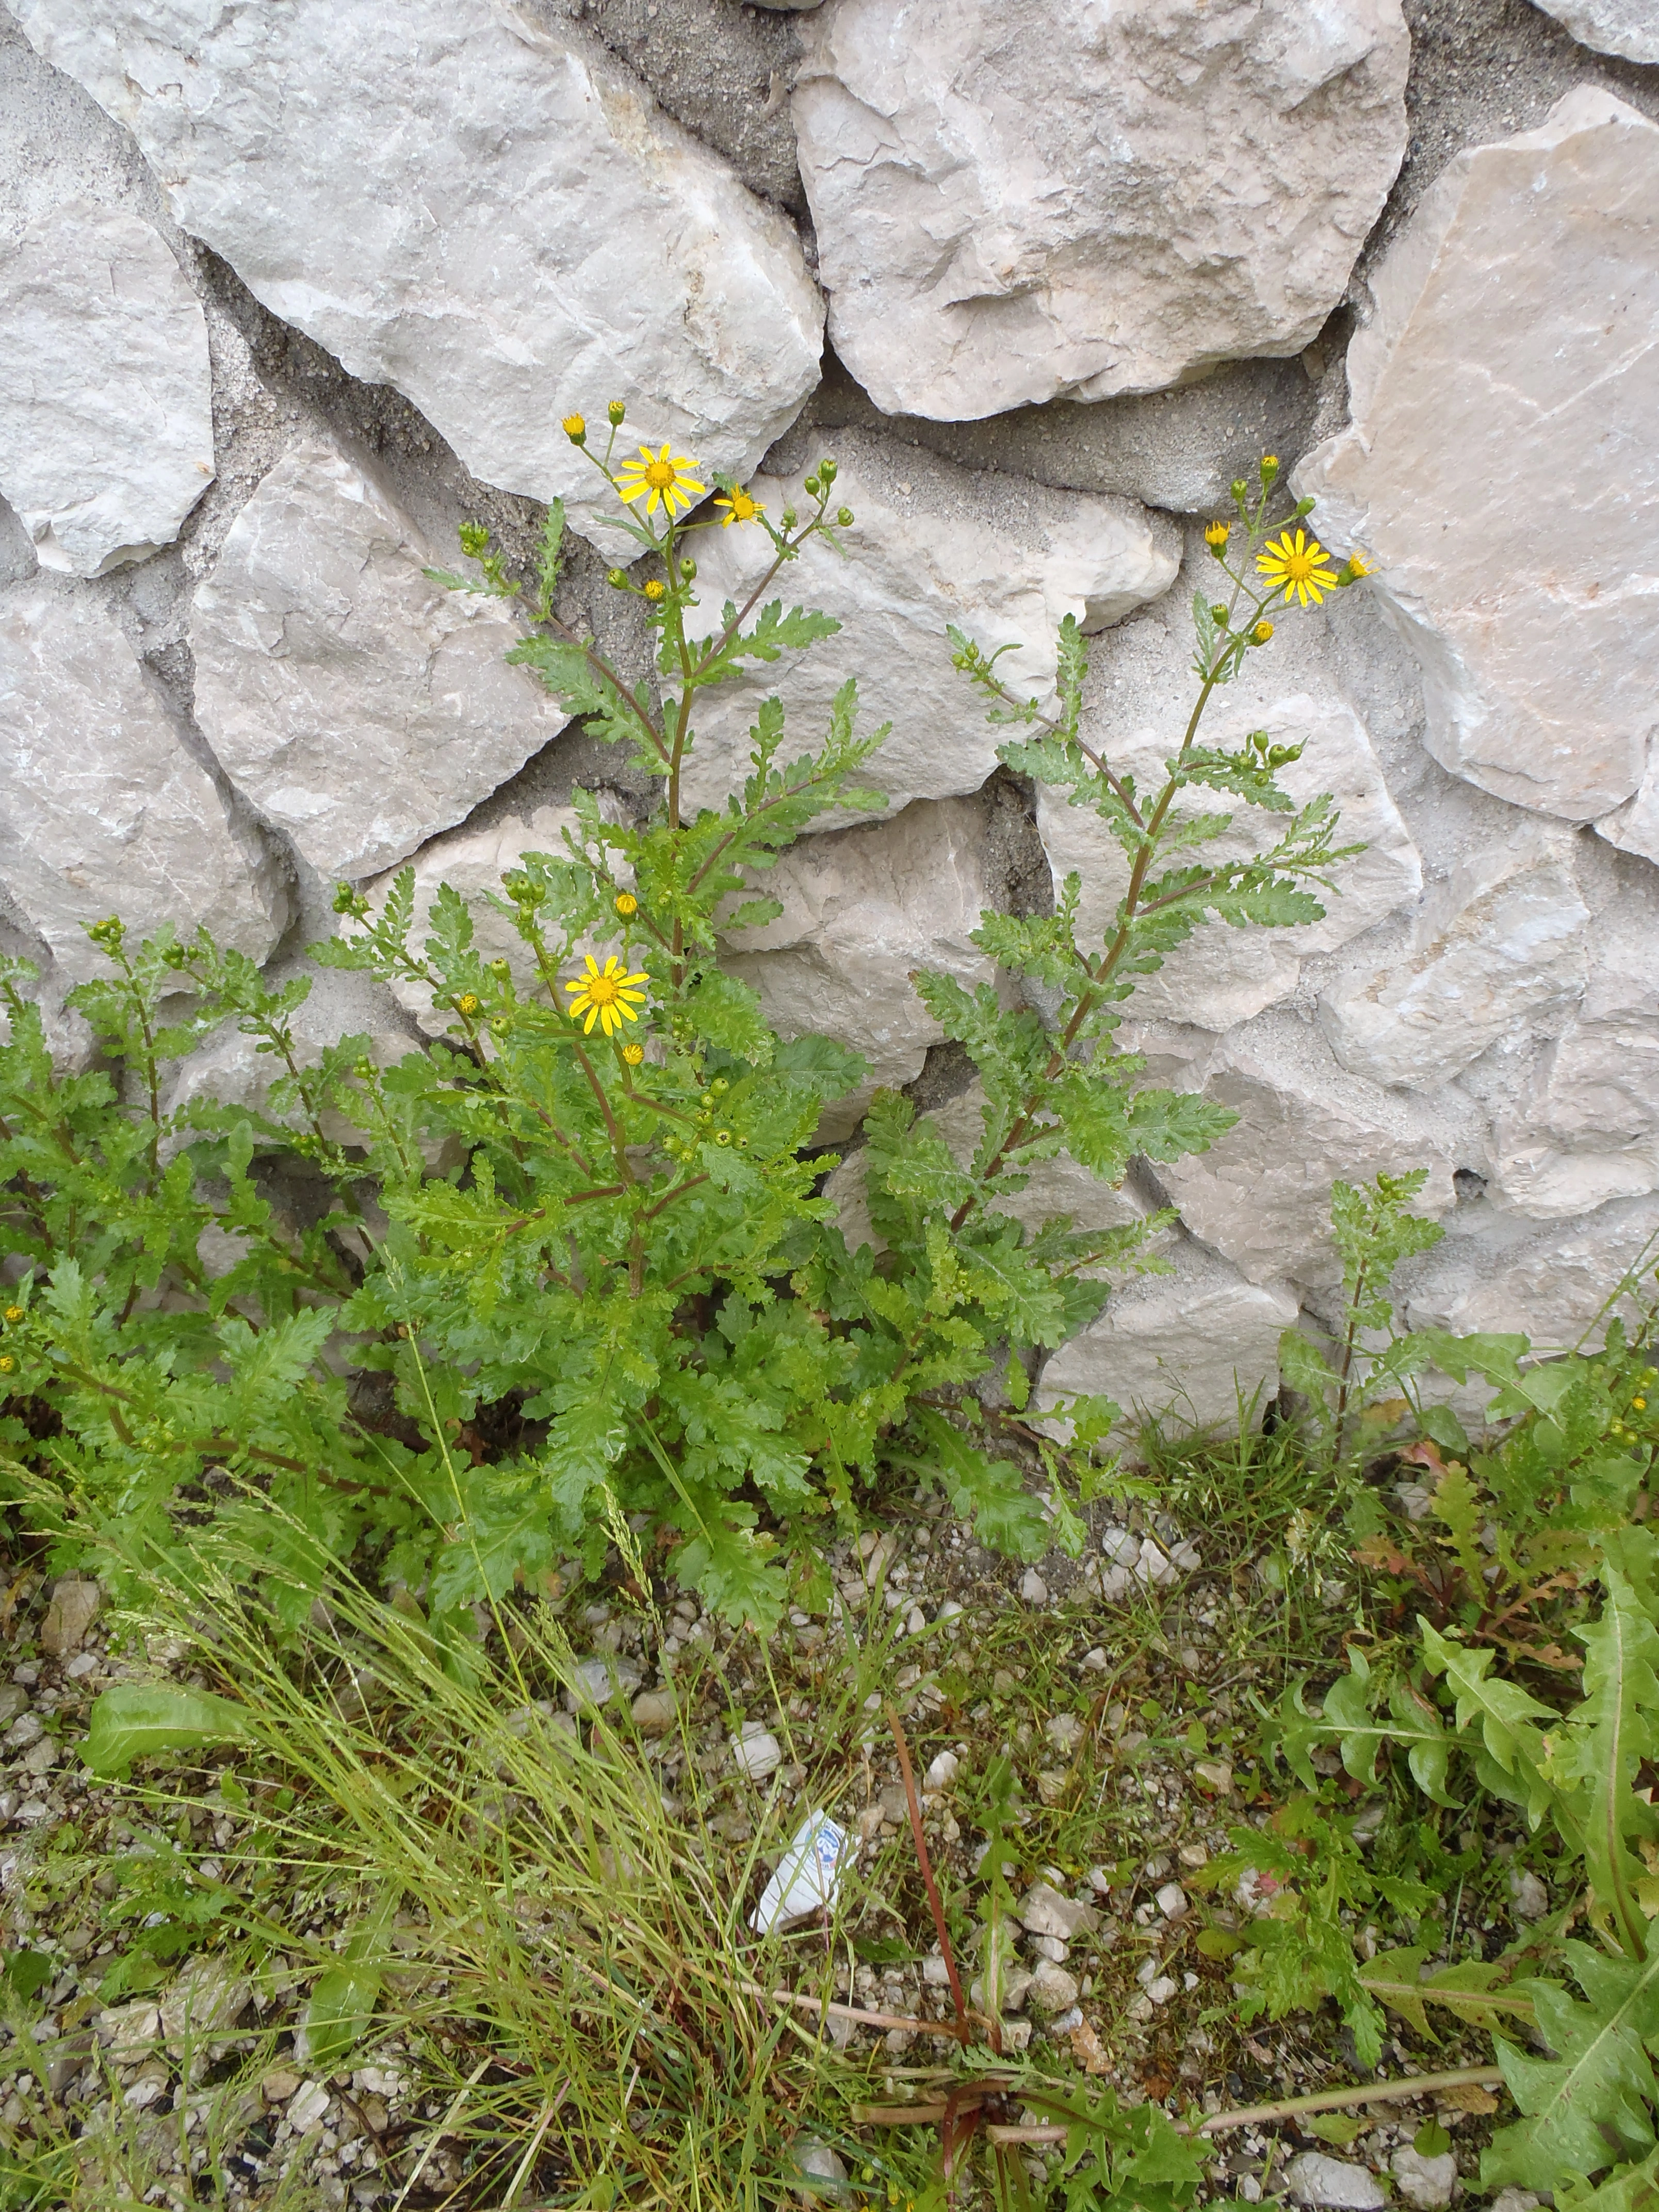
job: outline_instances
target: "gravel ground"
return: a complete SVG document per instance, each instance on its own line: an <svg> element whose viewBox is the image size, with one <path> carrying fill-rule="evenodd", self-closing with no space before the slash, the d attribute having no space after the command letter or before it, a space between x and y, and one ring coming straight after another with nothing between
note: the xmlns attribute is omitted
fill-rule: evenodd
<svg viewBox="0 0 1659 2212"><path fill-rule="evenodd" d="M932 1935L885 1704L901 1711L913 1757L926 1838L942 1888L969 1901L961 1974L983 2003L990 1937L972 1908L984 1896L981 1788L991 1760L1006 1759L1021 1788L1004 1851L1017 1918L1001 1956L1004 2050L1051 2049L1133 2100L1151 2095L1210 2112L1353 2081L1353 2051L1331 2018L1238 2030L1226 1964L1198 1950L1200 1926L1242 1923L1250 1900L1200 1899L1195 1876L1269 1796L1252 1761L1251 1692L1277 1692L1261 1658L1262 1580L1252 1564L1205 1559L1206 1540L1137 1506L1095 1516L1085 1559L1010 1569L933 1504L829 1553L836 1594L821 1612L797 1608L766 1649L672 1590L654 1626L618 1589L572 1583L551 1598L591 1692L618 1711L625 1698L670 1814L700 1818L737 1865L763 1820L779 1838L821 1807L857 1839L830 2035L878 2085L955 2047L923 2025L951 2016L945 1966ZM93 1695L111 1682L167 1666L166 1649L121 1651L106 1616L84 1620L90 1585L51 1586L23 1571L4 1600L16 1663L0 1692L0 1891L10 1991L0 2057L0 2134L18 2154L64 2130L122 2139L128 2160L150 2161L149 2202L204 2202L215 2172L231 2203L391 2204L443 2107L410 2042L368 2040L349 2072L309 2069L298 2011L305 1961L275 1952L253 1975L234 1972L210 1948L151 1968L155 1986L111 1990L111 1967L132 1954L132 1853L146 1844L209 1884L258 1879L241 1847L258 1809L201 1767L181 1769L175 1786L201 1795L168 1826L88 1774L75 1753ZM1417 2176L1411 2147L1427 2106L1370 2115L1348 2144L1275 2127L1219 2141L1212 2191L1250 2202L1289 2191L1303 2202L1353 2184L1291 2161L1310 2154L1376 2175L1424 2212L1471 2180L1492 2100L1478 2090L1441 2100L1452 2165ZM305 1932L339 1945L356 1893L304 1899ZM459 2162L440 2144L406 2200L412 2209L452 2197ZM832 1743L820 1724L857 1665L880 1683ZM1483 2062L1446 2045L1425 2057L1402 2039L1385 2049L1385 2075ZM786 1937L782 1972L822 1988L823 1934ZM43 2052L45 2086L17 2057L25 2018ZM558 1724L586 1727L580 1691L566 1688ZM444 1987L412 1960L409 1985L440 2003ZM393 1944L418 1955L421 1929L399 1926ZM863 2010L918 2022L915 2028L848 2017ZM757 1893L781 1852L772 1848L750 1877Z"/></svg>

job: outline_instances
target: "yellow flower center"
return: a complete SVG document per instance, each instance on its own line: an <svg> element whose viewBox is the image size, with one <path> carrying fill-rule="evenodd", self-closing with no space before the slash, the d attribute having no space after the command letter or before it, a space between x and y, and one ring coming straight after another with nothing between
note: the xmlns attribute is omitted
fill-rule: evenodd
<svg viewBox="0 0 1659 2212"><path fill-rule="evenodd" d="M1307 581L1322 557L1322 552L1316 543L1307 550L1292 550L1283 556L1284 573L1288 582L1293 586Z"/></svg>
<svg viewBox="0 0 1659 2212"><path fill-rule="evenodd" d="M596 972L585 979L585 988L587 996L594 1006L602 1007L616 1003L619 997L621 979Z"/></svg>
<svg viewBox="0 0 1659 2212"><path fill-rule="evenodd" d="M643 472L647 485L659 491L671 488L676 481L676 471L672 462L659 458L652 460Z"/></svg>

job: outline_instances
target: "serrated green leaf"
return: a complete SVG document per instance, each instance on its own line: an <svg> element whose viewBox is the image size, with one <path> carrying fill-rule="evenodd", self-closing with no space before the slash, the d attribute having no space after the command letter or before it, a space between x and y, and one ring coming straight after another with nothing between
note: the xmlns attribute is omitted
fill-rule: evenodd
<svg viewBox="0 0 1659 2212"><path fill-rule="evenodd" d="M1647 1961L1611 1958L1581 1942L1564 1945L1563 1956L1588 2002L1575 2001L1564 1988L1540 1980L1531 1984L1537 2027L1553 2057L1540 2058L1495 2038L1497 2061L1523 2118L1499 2133L1481 2158L1481 2179L1487 2190L1511 2184L1538 2191L1556 2190L1598 2173L1619 2159L1643 2160L1655 2150L1652 2109L1659 2095L1646 2045L1659 2033L1659 1954Z"/></svg>

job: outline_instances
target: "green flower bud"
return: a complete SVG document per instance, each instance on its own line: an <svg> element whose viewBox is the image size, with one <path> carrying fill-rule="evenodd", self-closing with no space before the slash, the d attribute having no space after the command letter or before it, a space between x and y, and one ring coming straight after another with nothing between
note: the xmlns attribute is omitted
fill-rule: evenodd
<svg viewBox="0 0 1659 2212"><path fill-rule="evenodd" d="M489 542L489 531L483 526L476 523L464 523L459 526L459 538L463 552L471 557L478 558L488 551Z"/></svg>
<svg viewBox="0 0 1659 2212"><path fill-rule="evenodd" d="M781 526L785 532L794 529L798 518L796 510L792 507L785 507L781 519Z"/></svg>
<svg viewBox="0 0 1659 2212"><path fill-rule="evenodd" d="M814 475L810 475L805 479L803 489L808 496L815 498L819 495L821 487L817 477Z"/></svg>
<svg viewBox="0 0 1659 2212"><path fill-rule="evenodd" d="M853 510L842 505L836 512L836 521L839 526L845 528L852 526L854 520Z"/></svg>
<svg viewBox="0 0 1659 2212"><path fill-rule="evenodd" d="M824 458L820 463L817 472L821 482L825 484L833 483L837 474L837 465L832 458Z"/></svg>
<svg viewBox="0 0 1659 2212"><path fill-rule="evenodd" d="M610 423L614 427L620 427L625 417L625 404L619 400L614 400L608 404L607 414Z"/></svg>
<svg viewBox="0 0 1659 2212"><path fill-rule="evenodd" d="M697 573L696 562L694 559L688 557L680 562L680 574L684 580L689 581L695 580Z"/></svg>
<svg viewBox="0 0 1659 2212"><path fill-rule="evenodd" d="M619 568L614 568L607 573L606 581L613 589L626 590L629 586L629 580L624 571Z"/></svg>
<svg viewBox="0 0 1659 2212"><path fill-rule="evenodd" d="M1231 488L1231 494L1235 501L1242 505L1248 501L1249 489L1245 480L1241 478L1233 480Z"/></svg>

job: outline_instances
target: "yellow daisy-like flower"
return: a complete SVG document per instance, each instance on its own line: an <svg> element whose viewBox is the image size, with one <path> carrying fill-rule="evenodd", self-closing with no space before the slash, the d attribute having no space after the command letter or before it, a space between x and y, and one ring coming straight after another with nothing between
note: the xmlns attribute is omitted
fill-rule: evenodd
<svg viewBox="0 0 1659 2212"><path fill-rule="evenodd" d="M1206 526L1204 534L1206 544L1218 556L1227 544L1230 535L1230 524L1224 520L1216 520Z"/></svg>
<svg viewBox="0 0 1659 2212"><path fill-rule="evenodd" d="M607 1038L616 1034L623 1021L637 1021L636 1006L644 1001L645 993L635 988L648 981L645 972L625 973L616 955L608 957L602 971L591 956L584 956L586 974L564 985L574 996L568 1011L573 1019L584 1020L584 1034L590 1034L597 1019Z"/></svg>
<svg viewBox="0 0 1659 2212"><path fill-rule="evenodd" d="M642 1062L644 1056L643 1048L636 1043L629 1043L623 1048L622 1057L629 1066L636 1066Z"/></svg>
<svg viewBox="0 0 1659 2212"><path fill-rule="evenodd" d="M651 579L643 586L644 594L647 599L653 602L661 600L665 595L665 586L659 579Z"/></svg>
<svg viewBox="0 0 1659 2212"><path fill-rule="evenodd" d="M1256 558L1257 571L1274 587L1283 590L1286 601L1295 598L1304 606L1321 604L1324 592L1336 588L1337 573L1328 565L1331 557L1319 542L1298 528L1293 535L1285 529L1277 541L1269 540Z"/></svg>
<svg viewBox="0 0 1659 2212"><path fill-rule="evenodd" d="M742 489L735 489L731 494L720 495L715 501L716 507L725 509L721 523L722 529L735 524L746 524L757 520L763 511L763 506Z"/></svg>
<svg viewBox="0 0 1659 2212"><path fill-rule="evenodd" d="M624 891L617 896L614 902L616 912L627 918L638 911L638 900L630 893Z"/></svg>
<svg viewBox="0 0 1659 2212"><path fill-rule="evenodd" d="M1256 645L1264 645L1270 641L1273 634L1273 625L1266 619L1257 623L1250 633L1251 639Z"/></svg>
<svg viewBox="0 0 1659 2212"><path fill-rule="evenodd" d="M479 1011L480 1002L476 995L469 992L461 994L456 1001L459 1011L465 1016L473 1015Z"/></svg>
<svg viewBox="0 0 1659 2212"><path fill-rule="evenodd" d="M617 487L625 501L646 497L647 515L654 514L659 503L672 520L678 507L690 507L694 496L702 497L707 487L685 471L696 465L688 457L673 457L671 444L665 442L657 454L643 445L637 457L623 464L617 475Z"/></svg>
<svg viewBox="0 0 1659 2212"><path fill-rule="evenodd" d="M586 432L585 419L580 413L574 413L562 419L562 428L568 438L574 443L580 445L585 441Z"/></svg>
<svg viewBox="0 0 1659 2212"><path fill-rule="evenodd" d="M13 1358L9 1355L0 1356L0 1372L9 1373L14 1371L15 1364Z"/></svg>
<svg viewBox="0 0 1659 2212"><path fill-rule="evenodd" d="M1367 576L1372 573L1370 564L1366 556L1356 548L1348 556L1346 564L1346 572L1350 579L1355 580Z"/></svg>
<svg viewBox="0 0 1659 2212"><path fill-rule="evenodd" d="M26 1319L26 1310L20 1305L14 1304L5 1308L4 1319L9 1324L15 1324Z"/></svg>

